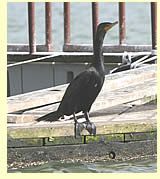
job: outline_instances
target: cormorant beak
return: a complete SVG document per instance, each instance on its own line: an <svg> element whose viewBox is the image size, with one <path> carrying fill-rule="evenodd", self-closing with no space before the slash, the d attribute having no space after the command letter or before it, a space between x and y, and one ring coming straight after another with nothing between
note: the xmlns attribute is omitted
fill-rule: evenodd
<svg viewBox="0 0 160 179"><path fill-rule="evenodd" d="M118 23L118 21L117 21L113 23L112 23L103 29L107 30L106 31L106 32L112 28L112 27Z"/></svg>

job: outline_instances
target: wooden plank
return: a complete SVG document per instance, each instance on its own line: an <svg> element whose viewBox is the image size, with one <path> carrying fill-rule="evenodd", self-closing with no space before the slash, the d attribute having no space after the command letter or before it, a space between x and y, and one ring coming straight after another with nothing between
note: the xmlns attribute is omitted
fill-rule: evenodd
<svg viewBox="0 0 160 179"><path fill-rule="evenodd" d="M104 93L98 96L96 101L92 106L91 111L98 110L110 107L121 104L133 101L142 98L142 99L148 96L156 95L157 91L157 82L154 78L153 80L146 80L145 82L130 86L124 88L116 89L115 90Z"/></svg>
<svg viewBox="0 0 160 179"><path fill-rule="evenodd" d="M91 121L95 123L97 128L97 134L121 133L132 132L137 132L152 131L156 130L157 126L156 125L156 120L157 112L156 105L149 105L135 106L126 111L127 106L121 105L116 107L91 113L90 117ZM46 137L69 136L73 136L74 134L74 124L73 120L69 120L65 121L57 121L52 123L46 122L35 123L23 124L8 124L8 137L11 138L29 138ZM88 134L85 130L83 134Z"/></svg>
<svg viewBox="0 0 160 179"><path fill-rule="evenodd" d="M154 96L156 96L157 90L156 84L157 84L156 80L154 79L152 80L148 80L142 83L140 83L136 85L129 86L127 87L105 92L100 94L97 98L97 99L93 104L90 112L96 112L94 111L105 109L114 106L129 102L140 99L141 99L144 101L149 99L144 99L148 97L151 99L149 100L153 99L149 97ZM8 114L8 122L17 123L22 123L31 122L35 121L35 119L39 118L39 117L48 113L54 111L58 108L59 104L53 104L53 105L42 107L35 109L28 110L21 114Z"/></svg>
<svg viewBox="0 0 160 179"><path fill-rule="evenodd" d="M28 108L32 108L38 106L49 104L55 102L60 101L68 85L69 84L64 84L66 85L63 85L46 89L32 92L20 95L9 97L7 101L8 107L8 113L11 113L16 111L23 110ZM116 90L123 87L123 88L127 86L134 85L139 83L143 83L146 80L152 79L156 79L156 70L157 66L155 65L151 65L146 67L145 67L122 72L115 74L106 75L104 84L101 92L100 95L104 96L105 93L110 91L112 90ZM131 98L130 96L130 100L132 100Z"/></svg>

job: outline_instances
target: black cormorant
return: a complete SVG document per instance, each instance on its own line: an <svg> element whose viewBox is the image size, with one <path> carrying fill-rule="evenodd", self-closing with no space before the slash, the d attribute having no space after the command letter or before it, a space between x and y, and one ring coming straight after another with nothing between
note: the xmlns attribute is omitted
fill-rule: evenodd
<svg viewBox="0 0 160 179"><path fill-rule="evenodd" d="M65 93L57 110L39 118L35 121L57 121L61 116L65 115L70 116L68 115L73 115L75 122L75 136L80 134L84 127L91 134L96 135L96 128L94 124L95 123L90 122L89 119L89 114L88 114L92 105L99 93L104 83L105 73L103 55L102 48L103 42L106 32L119 22L115 22L113 23L107 22L103 22L105 23L100 23L97 28L96 37L95 41L93 44L94 54L93 58L93 62L89 68L74 78L69 85ZM81 112L81 110L84 114L84 116L86 120L85 122L81 124L77 122L76 113Z"/></svg>

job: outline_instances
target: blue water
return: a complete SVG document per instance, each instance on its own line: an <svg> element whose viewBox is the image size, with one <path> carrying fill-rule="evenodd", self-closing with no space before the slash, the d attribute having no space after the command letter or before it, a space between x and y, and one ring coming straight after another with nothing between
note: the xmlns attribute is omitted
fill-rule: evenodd
<svg viewBox="0 0 160 179"><path fill-rule="evenodd" d="M143 160L134 160L126 162L117 162L119 163L111 162L106 162L104 161L91 163L85 162L76 162L72 161L60 162L51 162L47 164L45 164L41 166L35 167L31 167L24 169L13 169L8 171L8 172L21 173L153 173L157 172L157 163L155 159L147 159Z"/></svg>
<svg viewBox="0 0 160 179"><path fill-rule="evenodd" d="M144 2L132 3L128 2L126 5L126 32L127 44L132 44L147 45L151 44L151 25L150 6L150 2ZM92 17L91 2L71 2L71 44L92 44ZM7 11L8 15L8 43L28 43L28 25L27 23L28 19L27 12L28 10L27 3L24 2L16 3L9 2ZM63 36L63 3L57 2L52 4L52 37L55 51L62 51L63 43L64 43ZM37 2L35 5L36 27L36 42L39 44L45 44L45 8L44 3ZM119 20L118 15L118 3L110 2L100 2L99 5L99 22L107 21L111 21L111 22ZM107 44L119 44L119 26L117 25L110 31L108 37L103 41Z"/></svg>

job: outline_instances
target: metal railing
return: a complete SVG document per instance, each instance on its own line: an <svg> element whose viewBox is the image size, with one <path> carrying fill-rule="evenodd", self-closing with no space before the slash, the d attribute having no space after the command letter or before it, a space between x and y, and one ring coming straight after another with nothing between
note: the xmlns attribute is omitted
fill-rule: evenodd
<svg viewBox="0 0 160 179"><path fill-rule="evenodd" d="M130 46L126 45L126 25L125 18L126 20L125 13L125 2L119 2L119 45L109 46L109 52L121 52L125 50L126 51L147 51L156 50L157 48L157 2L151 2L151 23L152 35L151 33L152 39L152 46L150 47L143 45L145 46L133 46L135 45ZM64 42L63 51L93 51L92 47L88 46L72 45L71 42L70 20L70 2L64 2ZM45 28L46 44L42 46L41 52L42 51L44 51L53 52L54 48L53 49L54 46L52 40L52 3L50 2L46 2L45 5ZM29 37L29 50L30 54L32 54L36 52L38 48L37 47L36 43L35 22L35 3L33 2L28 2L28 21L29 31L28 29ZM98 23L99 9L99 3L95 2L92 2L92 22L93 40L94 40Z"/></svg>

